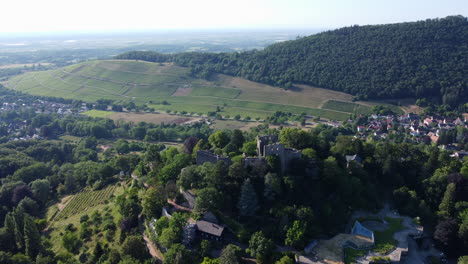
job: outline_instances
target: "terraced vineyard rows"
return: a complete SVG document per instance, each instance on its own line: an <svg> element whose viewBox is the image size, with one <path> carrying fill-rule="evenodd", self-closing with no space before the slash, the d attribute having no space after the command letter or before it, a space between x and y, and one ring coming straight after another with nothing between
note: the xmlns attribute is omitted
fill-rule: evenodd
<svg viewBox="0 0 468 264"><path fill-rule="evenodd" d="M88 208L93 207L104 202L109 199L115 190L117 186L113 185L104 189L96 191L92 191L90 190L81 192L75 195L72 199L65 207L62 211L60 211L54 220L57 221L67 218L78 213L82 212Z"/></svg>

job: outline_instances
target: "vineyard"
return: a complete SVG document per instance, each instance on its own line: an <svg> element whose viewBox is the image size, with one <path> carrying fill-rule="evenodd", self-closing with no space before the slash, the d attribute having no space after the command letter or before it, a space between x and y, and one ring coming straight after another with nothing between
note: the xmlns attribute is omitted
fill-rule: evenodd
<svg viewBox="0 0 468 264"><path fill-rule="evenodd" d="M83 191L73 196L73 197L61 211L57 215L54 220L59 221L84 211L87 209L106 202L112 195L117 187L115 184L104 189L95 191L89 190Z"/></svg>

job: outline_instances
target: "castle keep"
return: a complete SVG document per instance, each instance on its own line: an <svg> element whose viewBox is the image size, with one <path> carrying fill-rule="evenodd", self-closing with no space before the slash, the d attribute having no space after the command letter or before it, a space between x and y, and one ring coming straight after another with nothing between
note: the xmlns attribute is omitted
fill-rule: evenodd
<svg viewBox="0 0 468 264"><path fill-rule="evenodd" d="M257 164L266 163L266 156L277 155L280 161L281 167L283 172L287 170L291 161L295 159L301 158L301 151L294 149L290 148L286 148L283 144L278 142L278 136L274 135L267 135L263 136L257 136L257 157L248 157L244 155L243 162L244 166L256 166ZM231 166L232 162L230 158L226 156L216 154L208 150L198 150L197 153L197 164L200 165L206 162L215 163L222 160L227 164Z"/></svg>

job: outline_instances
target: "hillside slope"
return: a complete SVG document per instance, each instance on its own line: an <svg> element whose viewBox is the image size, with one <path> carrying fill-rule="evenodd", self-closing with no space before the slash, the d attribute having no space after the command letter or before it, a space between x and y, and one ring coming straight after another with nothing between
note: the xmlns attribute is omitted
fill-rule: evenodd
<svg viewBox="0 0 468 264"><path fill-rule="evenodd" d="M258 118L263 119L278 111L288 112L297 114L304 113L310 115L339 120L347 119L351 113L369 113L371 104L367 103L352 102L353 97L349 94L303 85L299 85L296 89L286 90L240 78L223 75L214 75L209 81L192 77L189 68L177 66L172 63L154 63L139 61L117 60L83 62L81 63L49 71L39 72L32 72L17 76L9 80L6 87L36 95L63 97L91 102L95 102L99 99L110 99L117 102L132 101L139 103L148 103L159 110L206 114L215 112L220 115L233 117L238 114L244 117Z"/></svg>
<svg viewBox="0 0 468 264"><path fill-rule="evenodd" d="M296 83L302 83L349 93L364 99L386 99L410 97L415 98L427 98L453 106L468 101L467 77L468 73L468 19L461 16L415 22L372 26L352 26L272 45L261 51L216 54L210 53L183 53L172 57L177 64L190 67L195 75L205 77L214 72L222 73L268 84L287 88Z"/></svg>

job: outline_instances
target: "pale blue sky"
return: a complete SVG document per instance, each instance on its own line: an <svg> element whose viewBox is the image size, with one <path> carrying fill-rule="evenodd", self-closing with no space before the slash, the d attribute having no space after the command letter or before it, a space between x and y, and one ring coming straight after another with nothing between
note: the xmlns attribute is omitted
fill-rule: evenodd
<svg viewBox="0 0 468 264"><path fill-rule="evenodd" d="M335 28L352 25L381 24L408 21L414 21L429 18L444 17L450 15L461 15L468 16L468 0L308 0L169 0L165 1L157 0L84 0L76 1L54 0L7 0L1 2L0 32L34 32L57 31L91 31L114 30L159 29L213 29L234 28L238 29L253 28L259 29L264 28L282 29L287 28Z"/></svg>

